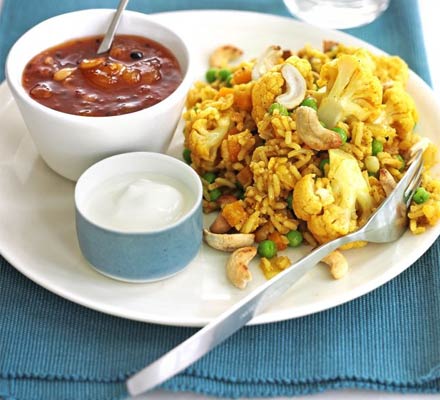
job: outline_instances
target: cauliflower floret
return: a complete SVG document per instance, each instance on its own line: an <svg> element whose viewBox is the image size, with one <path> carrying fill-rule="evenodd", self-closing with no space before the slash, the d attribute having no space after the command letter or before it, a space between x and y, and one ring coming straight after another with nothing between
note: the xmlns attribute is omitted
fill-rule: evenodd
<svg viewBox="0 0 440 400"><path fill-rule="evenodd" d="M276 71L269 71L257 80L252 90L252 103L253 105L252 116L256 123L262 120L272 103L274 103L276 97L280 95L283 91L284 80L281 73Z"/></svg>
<svg viewBox="0 0 440 400"><path fill-rule="evenodd" d="M385 104L385 110L380 121L385 119L386 123L396 130L399 137L404 138L407 134L413 130L415 123L419 120L414 101L401 84L395 83L392 87L384 91L383 99Z"/></svg>
<svg viewBox="0 0 440 400"><path fill-rule="evenodd" d="M393 82L400 82L404 86L406 86L409 76L409 70L408 66L404 60L397 56L373 56L376 64L376 69L375 73L384 85L388 85Z"/></svg>
<svg viewBox="0 0 440 400"><path fill-rule="evenodd" d="M228 114L221 114L215 107L209 107L203 110L202 117L195 120L187 137L186 144L191 152L191 157L195 160L197 159L206 161L210 163L214 163L219 148L231 125L231 120Z"/></svg>
<svg viewBox="0 0 440 400"><path fill-rule="evenodd" d="M320 243L325 243L356 230L356 223L348 211L337 205L331 204L323 210L322 215L316 215L311 217L308 223L308 228L315 238Z"/></svg>
<svg viewBox="0 0 440 400"><path fill-rule="evenodd" d="M355 55L343 55L338 58L326 64L322 67L318 85L322 86L326 84L326 92L321 101L318 111L319 119L325 123L327 127L333 128L338 121L344 121L350 117L354 117L361 121L370 120L374 120L380 112L380 106L382 102L382 86L378 78L373 74L370 63L362 62L362 57L358 59Z"/></svg>
<svg viewBox="0 0 440 400"><path fill-rule="evenodd" d="M357 211L357 215L359 226L363 224L370 215L374 207L374 203L369 191L369 186L362 173L356 158L341 150L337 149L329 151L329 156L330 162L328 176L331 183L332 190L338 205L348 210L352 213Z"/></svg>
<svg viewBox="0 0 440 400"><path fill-rule="evenodd" d="M322 197L329 199L327 195L322 196L323 191L325 190L330 194L330 189L328 179L317 179L315 182L315 174L307 174L296 183L294 190L293 205L296 216L306 221L309 221L311 216L320 214L323 207ZM329 201L330 205L334 200L332 196L332 200ZM320 190L321 196L318 195Z"/></svg>
<svg viewBox="0 0 440 400"><path fill-rule="evenodd" d="M372 71L375 71L376 67L374 55L366 49L362 48L354 47L350 46L346 46L342 44L339 44L331 49L328 53L329 55L332 54L332 58L339 58L343 55L351 55L357 58L361 63Z"/></svg>
<svg viewBox="0 0 440 400"><path fill-rule="evenodd" d="M284 62L290 64L294 66L300 73L304 78L308 89L313 89L314 87L314 76L312 72L312 67L310 63L307 59L300 58L297 56L291 56Z"/></svg>
<svg viewBox="0 0 440 400"><path fill-rule="evenodd" d="M332 58L340 58L344 55L350 55L354 56L357 60L361 62L361 64L368 68L372 71L375 71L376 67L373 54L367 50L363 48L354 47L350 46L346 46L342 44L338 44L337 46L333 48L328 54L333 54Z"/></svg>
<svg viewBox="0 0 440 400"><path fill-rule="evenodd" d="M295 186L293 198L293 207L296 215L307 222L308 228L318 242L323 243L354 231L364 223L370 215L375 205L369 191L369 187L363 175L355 158L349 154L339 149L331 149L329 153L330 163L329 167L328 178L319 178L315 180L313 174L305 175Z"/></svg>
<svg viewBox="0 0 440 400"><path fill-rule="evenodd" d="M330 53L335 57L339 57L343 54L353 55L365 62L369 64L374 74L378 77L382 84L388 84L394 81L399 81L405 86L408 80L409 74L408 65L399 56L377 55L363 48L352 47L346 46L342 44L338 44Z"/></svg>

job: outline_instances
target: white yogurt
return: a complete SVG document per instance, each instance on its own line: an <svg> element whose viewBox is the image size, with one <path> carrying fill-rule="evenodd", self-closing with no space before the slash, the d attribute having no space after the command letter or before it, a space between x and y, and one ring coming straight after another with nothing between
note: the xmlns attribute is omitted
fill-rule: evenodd
<svg viewBox="0 0 440 400"><path fill-rule="evenodd" d="M105 228L126 232L149 231L160 229L173 224L188 211L192 204L190 191L179 181L170 177L153 173L135 172L116 176L102 183L92 190L85 205L84 213L91 221Z"/></svg>

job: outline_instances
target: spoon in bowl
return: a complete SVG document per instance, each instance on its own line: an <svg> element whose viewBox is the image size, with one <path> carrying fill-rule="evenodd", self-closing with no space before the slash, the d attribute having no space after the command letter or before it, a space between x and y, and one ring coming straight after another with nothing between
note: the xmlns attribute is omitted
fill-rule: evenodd
<svg viewBox="0 0 440 400"><path fill-rule="evenodd" d="M122 14L125 9L127 5L129 0L121 0L111 22L103 39L97 51L97 54L107 53L110 49L114 38L115 33L120 21Z"/></svg>

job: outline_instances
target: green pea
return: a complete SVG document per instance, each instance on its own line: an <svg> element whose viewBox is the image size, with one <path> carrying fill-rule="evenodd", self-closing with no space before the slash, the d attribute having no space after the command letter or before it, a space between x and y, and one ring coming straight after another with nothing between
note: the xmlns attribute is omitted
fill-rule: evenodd
<svg viewBox="0 0 440 400"><path fill-rule="evenodd" d="M215 181L216 177L216 175L212 172L207 172L202 176L204 180L205 180L209 183L213 183Z"/></svg>
<svg viewBox="0 0 440 400"><path fill-rule="evenodd" d="M222 194L221 189L220 191L219 187L208 192L209 193L210 201L216 201Z"/></svg>
<svg viewBox="0 0 440 400"><path fill-rule="evenodd" d="M269 113L272 115L275 110L278 110L279 114L284 116L288 116L289 114L289 113L286 107L278 103L273 103L269 108Z"/></svg>
<svg viewBox="0 0 440 400"><path fill-rule="evenodd" d="M292 204L293 200L293 192L292 193L291 191L287 197L286 201L288 206L288 208L292 210L293 208Z"/></svg>
<svg viewBox="0 0 440 400"><path fill-rule="evenodd" d="M326 166L329 165L330 161L329 158L324 158L326 159L322 159L319 164L319 167L323 174L324 175L326 175Z"/></svg>
<svg viewBox="0 0 440 400"><path fill-rule="evenodd" d="M413 194L413 199L415 203L420 204L421 204L427 201L430 197L429 191L428 193L425 188L421 187L419 187L415 192L414 196Z"/></svg>
<svg viewBox="0 0 440 400"><path fill-rule="evenodd" d="M302 101L301 106L306 106L311 108L317 111L318 107L317 102L313 97L310 97L306 98Z"/></svg>
<svg viewBox="0 0 440 400"><path fill-rule="evenodd" d="M289 242L289 246L292 247L297 247L302 243L303 239L302 233L296 230L292 230L288 232L286 236Z"/></svg>
<svg viewBox="0 0 440 400"><path fill-rule="evenodd" d="M228 81L226 80L231 79L232 74L230 70L228 69L220 69L218 72L218 78L222 81Z"/></svg>
<svg viewBox="0 0 440 400"><path fill-rule="evenodd" d="M212 83L216 80L217 80L219 72L218 69L214 68L210 68L206 73L206 80L208 83Z"/></svg>
<svg viewBox="0 0 440 400"><path fill-rule="evenodd" d="M260 242L257 249L258 253L261 257L270 258L274 257L277 253L277 249L274 241L270 240L265 240L261 242Z"/></svg>
<svg viewBox="0 0 440 400"><path fill-rule="evenodd" d="M382 142L378 141L377 139L373 139L372 144L372 155L375 156L379 153L382 152L383 152L383 146Z"/></svg>
<svg viewBox="0 0 440 400"><path fill-rule="evenodd" d="M406 163L403 157L399 154L396 156L396 160L397 158L401 163L401 168L400 166L399 171L403 171L405 169Z"/></svg>
<svg viewBox="0 0 440 400"><path fill-rule="evenodd" d="M187 164L191 164L192 163L191 154L191 150L187 148L186 147L183 151L182 155L184 160Z"/></svg>
<svg viewBox="0 0 440 400"><path fill-rule="evenodd" d="M345 130L339 127L335 127L331 129L336 132L341 138L343 144L347 142L347 134Z"/></svg>

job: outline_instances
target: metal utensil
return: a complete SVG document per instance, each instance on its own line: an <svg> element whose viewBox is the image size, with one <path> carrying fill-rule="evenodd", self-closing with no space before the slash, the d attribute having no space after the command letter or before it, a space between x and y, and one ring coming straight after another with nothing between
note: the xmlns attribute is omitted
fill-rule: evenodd
<svg viewBox="0 0 440 400"><path fill-rule="evenodd" d="M110 50L114 37L115 33L120 21L122 14L125 9L127 5L129 0L121 0L111 22L103 39L97 51L97 54L101 54L106 52Z"/></svg>
<svg viewBox="0 0 440 400"><path fill-rule="evenodd" d="M423 166L422 161L422 151L418 150L413 156L408 169L393 191L375 213L371 216L363 227L357 231L322 245L252 292L235 305L223 313L202 329L182 343L148 366L129 378L126 382L128 391L133 397L151 389L175 375L196 361L238 330L287 290L301 277L331 252L345 244L357 241L365 241L377 243L385 243L397 240L405 231L408 225L407 216L407 210L413 194L420 184Z"/></svg>

